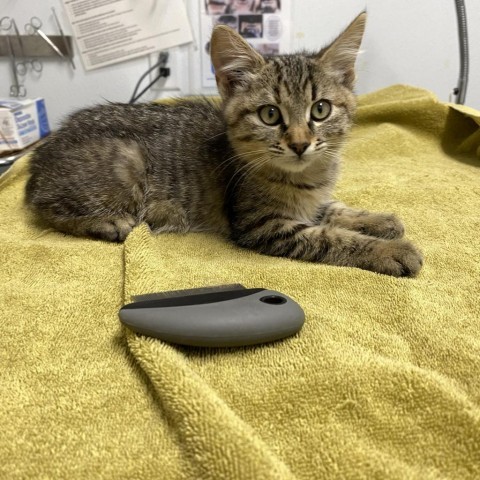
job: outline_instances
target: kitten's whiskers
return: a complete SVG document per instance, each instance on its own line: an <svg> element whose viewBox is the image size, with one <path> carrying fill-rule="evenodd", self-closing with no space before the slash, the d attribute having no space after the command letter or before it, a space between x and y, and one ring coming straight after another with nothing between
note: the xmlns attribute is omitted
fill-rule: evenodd
<svg viewBox="0 0 480 480"><path fill-rule="evenodd" d="M278 155L282 155L286 152L285 151L283 148L279 147L269 147L268 150L272 153Z"/></svg>
<svg viewBox="0 0 480 480"><path fill-rule="evenodd" d="M228 132L224 131L222 132L221 132L215 135L204 140L204 144L205 143L217 137L227 133Z"/></svg>
<svg viewBox="0 0 480 480"><path fill-rule="evenodd" d="M244 159L244 157L248 157L250 155L257 155L261 153L265 153L266 152L262 149L263 150L255 150L253 151L240 153L228 158L215 167L212 173L214 173L220 168L222 168L222 172L225 169L229 162L231 163L235 161L235 160Z"/></svg>
<svg viewBox="0 0 480 480"><path fill-rule="evenodd" d="M239 182L251 173L258 170L270 161L270 156L265 152L263 156L258 157L254 163L247 163L241 166L232 176L228 183L226 187L226 191L228 191L230 185L233 180L237 177L238 178L233 187L234 190Z"/></svg>

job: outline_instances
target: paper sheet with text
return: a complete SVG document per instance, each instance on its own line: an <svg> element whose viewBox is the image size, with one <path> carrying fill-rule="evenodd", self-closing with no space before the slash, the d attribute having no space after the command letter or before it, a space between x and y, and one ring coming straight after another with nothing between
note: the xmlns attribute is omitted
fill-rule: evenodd
<svg viewBox="0 0 480 480"><path fill-rule="evenodd" d="M183 0L62 0L85 68L91 70L187 43L192 42L192 34L189 21Z"/></svg>

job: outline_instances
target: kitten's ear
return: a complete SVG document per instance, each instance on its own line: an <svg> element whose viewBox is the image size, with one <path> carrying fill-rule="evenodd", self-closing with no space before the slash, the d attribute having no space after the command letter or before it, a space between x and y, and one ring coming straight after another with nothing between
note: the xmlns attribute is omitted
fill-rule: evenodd
<svg viewBox="0 0 480 480"><path fill-rule="evenodd" d="M216 79L220 94L224 97L230 95L236 85L246 81L252 74L260 69L265 63L263 57L246 42L239 34L229 27L223 25L219 25L214 28L212 35L210 50L211 58L215 71Z"/></svg>
<svg viewBox="0 0 480 480"><path fill-rule="evenodd" d="M355 77L355 73L354 69L356 60L365 29L367 14L362 11L344 31L343 33L326 48L321 51L317 58L321 61L322 65L327 68L333 75L337 76L346 87L352 89L354 85Z"/></svg>

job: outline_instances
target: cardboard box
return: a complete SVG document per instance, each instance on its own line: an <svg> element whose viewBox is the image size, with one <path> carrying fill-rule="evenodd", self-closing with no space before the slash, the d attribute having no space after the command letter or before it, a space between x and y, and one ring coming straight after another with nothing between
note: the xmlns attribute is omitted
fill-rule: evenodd
<svg viewBox="0 0 480 480"><path fill-rule="evenodd" d="M23 100L0 99L0 152L16 150L20 150L46 136L50 133L50 129L44 99L40 98L32 100L29 99Z"/></svg>

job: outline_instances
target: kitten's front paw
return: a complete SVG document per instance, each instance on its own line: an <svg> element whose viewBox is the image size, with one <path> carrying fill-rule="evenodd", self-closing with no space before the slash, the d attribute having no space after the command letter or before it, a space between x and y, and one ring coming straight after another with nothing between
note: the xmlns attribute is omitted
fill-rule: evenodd
<svg viewBox="0 0 480 480"><path fill-rule="evenodd" d="M98 221L88 229L87 234L96 238L114 242L123 242L132 230L136 223L135 219L129 215L109 220Z"/></svg>
<svg viewBox="0 0 480 480"><path fill-rule="evenodd" d="M380 273L400 277L406 276L413 277L417 275L423 264L423 257L419 250L409 241L401 239L387 240L379 242L372 254L371 262L368 269Z"/></svg>
<svg viewBox="0 0 480 480"><path fill-rule="evenodd" d="M405 229L401 221L393 214L383 214L370 214L368 219L360 229L361 233L371 236L387 239L398 239L403 237Z"/></svg>

